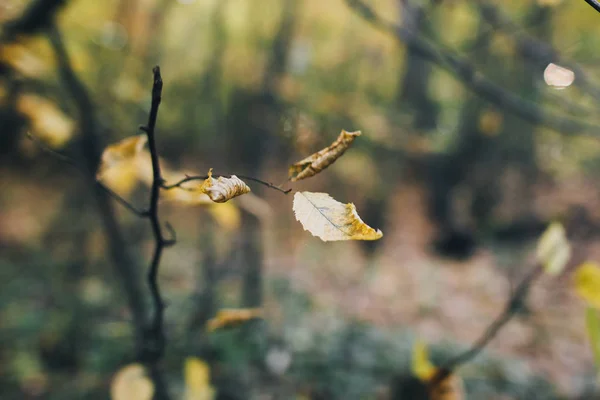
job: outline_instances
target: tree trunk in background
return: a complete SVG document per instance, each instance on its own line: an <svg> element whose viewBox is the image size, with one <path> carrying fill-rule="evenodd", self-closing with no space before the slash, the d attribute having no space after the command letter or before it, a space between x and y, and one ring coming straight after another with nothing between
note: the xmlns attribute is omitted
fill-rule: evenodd
<svg viewBox="0 0 600 400"><path fill-rule="evenodd" d="M423 133L436 128L438 108L428 91L432 67L431 63L425 60L412 50L407 48L404 62L405 66L396 97L396 102L400 111L407 107L413 116L412 124L417 132ZM427 15L423 5L414 0L399 0L399 6L401 11L402 25L410 29L411 35L430 37L432 33L432 27L430 21L431 15Z"/></svg>
<svg viewBox="0 0 600 400"><path fill-rule="evenodd" d="M480 160L486 160L485 164L491 162L489 151L493 148L493 139L481 131L479 121L485 107L480 98L469 94L463 108L455 146L446 154L432 158L427 171L429 190L429 211L430 217L439 228L438 236L434 242L434 249L442 255L463 260L472 254L475 245L474 238L468 215L462 210L456 210L454 206L455 196L455 191L467 178L468 173L474 169L474 165ZM480 21L480 26L476 37L473 58L475 63L488 67L493 61L489 53L490 42L492 33L488 30L484 23ZM484 192L488 196L483 201L486 206L492 206L495 196L495 179L485 182L489 185Z"/></svg>

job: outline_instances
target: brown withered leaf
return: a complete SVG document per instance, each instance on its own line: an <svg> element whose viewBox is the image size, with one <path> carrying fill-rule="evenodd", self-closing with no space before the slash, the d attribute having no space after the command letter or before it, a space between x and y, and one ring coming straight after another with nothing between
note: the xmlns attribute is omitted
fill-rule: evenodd
<svg viewBox="0 0 600 400"><path fill-rule="evenodd" d="M252 190L240 179L232 174L230 178L220 177L215 180L212 176L212 169L210 169L208 173L208 178L201 184L200 191L207 194L211 200L217 203L223 203L233 198L250 192Z"/></svg>
<svg viewBox="0 0 600 400"><path fill-rule="evenodd" d="M261 308L245 308L241 309L222 309L217 312L216 316L208 321L206 327L206 331L212 332L219 329L235 327L254 319L262 318L263 313Z"/></svg>
<svg viewBox="0 0 600 400"><path fill-rule="evenodd" d="M335 162L347 150L354 140L357 137L361 135L361 131L349 132L342 130L337 139L329 146L290 166L289 171L290 180L293 182L313 176L320 172Z"/></svg>
<svg viewBox="0 0 600 400"><path fill-rule="evenodd" d="M325 193L297 192L294 197L293 208L297 220L303 225L304 229L325 241L354 240L376 240L381 238L384 234L379 230L375 230L363 222L357 213L356 208L352 203L344 204L337 201Z"/></svg>

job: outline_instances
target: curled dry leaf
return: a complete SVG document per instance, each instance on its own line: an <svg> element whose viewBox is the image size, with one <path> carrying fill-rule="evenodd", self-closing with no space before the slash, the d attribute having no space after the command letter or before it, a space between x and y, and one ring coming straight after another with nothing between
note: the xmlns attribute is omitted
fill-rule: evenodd
<svg viewBox="0 0 600 400"><path fill-rule="evenodd" d="M205 193L209 196L211 200L217 203L223 203L233 198L250 192L252 190L240 179L232 174L230 178L220 177L215 180L212 176L212 169L210 169L208 173L208 178L201 184L200 191Z"/></svg>
<svg viewBox="0 0 600 400"><path fill-rule="evenodd" d="M552 63L550 63L544 71L544 79L547 84L557 89L564 89L572 84L575 78L574 72L568 69Z"/></svg>
<svg viewBox="0 0 600 400"><path fill-rule="evenodd" d="M303 225L304 229L325 241L354 240L376 240L381 238L384 234L379 230L375 230L363 222L357 213L353 203L344 204L337 201L325 193L297 192L294 197L293 208L297 220Z"/></svg>
<svg viewBox="0 0 600 400"><path fill-rule="evenodd" d="M132 399L141 400L151 400L154 393L154 386L151 380L146 375L144 366L140 364L130 364L120 369L113 378L111 385L111 400L128 400Z"/></svg>
<svg viewBox="0 0 600 400"><path fill-rule="evenodd" d="M357 137L361 135L361 131L349 132L342 130L336 141L327 147L290 166L289 171L289 177L292 182L304 179L315 175L334 163L347 150L354 140Z"/></svg>
<svg viewBox="0 0 600 400"><path fill-rule="evenodd" d="M540 264L542 264L548 274L553 275L560 274L568 262L571 256L571 247L566 235L564 227L559 223L555 222L550 225L542 235L538 241L537 250L537 259Z"/></svg>
<svg viewBox="0 0 600 400"><path fill-rule="evenodd" d="M218 329L229 328L238 326L250 320L262 318L263 313L261 308L248 308L246 309L222 309L217 312L216 316L208 321L206 327L207 331L212 332Z"/></svg>
<svg viewBox="0 0 600 400"><path fill-rule="evenodd" d="M215 392L214 388L210 385L210 367L206 362L194 357L190 357L186 359L184 367L185 385L185 391L184 400L211 400L214 398Z"/></svg>

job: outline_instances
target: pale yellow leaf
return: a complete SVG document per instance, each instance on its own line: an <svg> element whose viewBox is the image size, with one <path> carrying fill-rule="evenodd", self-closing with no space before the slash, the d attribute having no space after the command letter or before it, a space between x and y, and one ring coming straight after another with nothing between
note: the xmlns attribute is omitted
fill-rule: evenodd
<svg viewBox="0 0 600 400"><path fill-rule="evenodd" d="M250 192L252 190L240 179L235 174L228 178L224 177L220 177L215 180L212 176L212 168L208 174L208 178L203 182L199 190L207 194L211 200L217 203L223 203L233 198Z"/></svg>
<svg viewBox="0 0 600 400"><path fill-rule="evenodd" d="M241 309L222 309L217 312L216 316L208 321L206 327L207 331L211 332L220 329L234 327L254 319L261 318L263 314L262 309L258 308L243 308Z"/></svg>
<svg viewBox="0 0 600 400"><path fill-rule="evenodd" d="M552 63L550 63L546 68L544 72L544 79L546 84L557 89L563 89L571 85L575 78L574 72L569 69L560 66Z"/></svg>
<svg viewBox="0 0 600 400"><path fill-rule="evenodd" d="M228 231L233 231L238 229L241 223L241 216L240 211L237 206L231 203L227 203L217 204L211 201L211 205L209 206L208 211L219 226L224 229Z"/></svg>
<svg viewBox="0 0 600 400"><path fill-rule="evenodd" d="M48 62L48 58L43 58L38 54L35 53L26 46L20 43L11 43L1 46L0 47L0 60L10 66L21 74L26 77L33 78L46 74L53 68L52 64Z"/></svg>
<svg viewBox="0 0 600 400"><path fill-rule="evenodd" d="M592 262L586 262L578 267L574 275L574 286L575 292L587 302L591 306L600 309L600 266Z"/></svg>
<svg viewBox="0 0 600 400"><path fill-rule="evenodd" d="M571 256L571 247L566 235L564 227L559 223L555 222L550 225L542 235L538 241L537 250L537 261L544 266L545 270L548 274L555 275L560 274L568 262Z"/></svg>
<svg viewBox="0 0 600 400"><path fill-rule="evenodd" d="M361 135L361 131L349 132L342 130L336 141L329 146L290 166L289 171L289 176L291 181L296 181L313 176L320 172L335 162L338 158L342 156L352 143L356 137Z"/></svg>
<svg viewBox="0 0 600 400"><path fill-rule="evenodd" d="M426 343L419 339L415 341L413 346L413 350L411 370L412 374L418 378L422 381L426 381L430 379L434 374L436 370L435 366L430 362L429 358L428 349Z"/></svg>
<svg viewBox="0 0 600 400"><path fill-rule="evenodd" d="M140 180L146 180L148 174L152 175L150 157L148 152L143 151L145 145L147 141L147 135L138 135L126 138L114 144L107 146L102 155L96 178L98 180L122 196L130 193Z"/></svg>
<svg viewBox="0 0 600 400"><path fill-rule="evenodd" d="M344 204L337 201L325 193L297 192L294 197L293 208L297 220L303 225L304 229L325 241L354 240L376 240L381 238L384 234L379 230L375 230L364 223L357 213L353 203Z"/></svg>
<svg viewBox="0 0 600 400"><path fill-rule="evenodd" d="M193 357L188 357L185 362L184 368L185 380L185 391L184 400L210 400L214 399L215 392L214 388L210 385L210 366L200 359Z"/></svg>
<svg viewBox="0 0 600 400"><path fill-rule="evenodd" d="M145 369L142 364L130 364L120 369L113 378L111 385L111 400L151 400L154 393L154 386L151 380L146 376Z"/></svg>
<svg viewBox="0 0 600 400"><path fill-rule="evenodd" d="M20 96L17 101L17 110L22 114L29 118L31 129L35 134L35 136L46 142L50 148L61 148L70 140L74 133L75 129L75 122L67 116L53 103L49 100L35 95L25 94Z"/></svg>

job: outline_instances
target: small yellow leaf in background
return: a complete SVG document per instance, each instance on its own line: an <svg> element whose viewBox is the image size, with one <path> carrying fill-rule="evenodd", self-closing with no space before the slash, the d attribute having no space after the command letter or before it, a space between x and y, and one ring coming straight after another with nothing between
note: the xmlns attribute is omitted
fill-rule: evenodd
<svg viewBox="0 0 600 400"><path fill-rule="evenodd" d="M571 256L571 247L568 241L564 227L559 223L552 223L542 235L538 241L537 248L537 259L540 264L542 264L548 274L555 275L560 274L568 262Z"/></svg>
<svg viewBox="0 0 600 400"><path fill-rule="evenodd" d="M126 195L130 193L140 180L144 180L146 175L151 171L151 163L149 154L143 150L148 137L144 134L126 138L114 144L107 146L102 155L100 165L96 177L97 180L103 183L116 192L121 195Z"/></svg>
<svg viewBox="0 0 600 400"><path fill-rule="evenodd" d="M354 204L344 204L337 201L325 193L297 192L294 197L293 208L296 218L303 226L305 230L325 241L354 240L376 240L381 238L384 234L379 230L376 231L362 221L356 211Z"/></svg>
<svg viewBox="0 0 600 400"><path fill-rule="evenodd" d="M428 381L434 374L436 370L435 366L430 362L429 358L428 349L426 343L421 340L416 340L413 347L413 354L412 358L411 373L422 381Z"/></svg>
<svg viewBox="0 0 600 400"><path fill-rule="evenodd" d="M361 131L349 132L342 130L336 141L326 148L321 150L290 166L289 171L289 175L292 182L307 178L315 175L332 164L347 150L354 140L357 137L361 135Z"/></svg>
<svg viewBox="0 0 600 400"><path fill-rule="evenodd" d="M600 370L600 320L599 311L592 307L588 307L586 311L586 327L587 331L590 341L594 357L594 360L597 370Z"/></svg>
<svg viewBox="0 0 600 400"><path fill-rule="evenodd" d="M210 368L208 364L198 358L190 357L186 359L184 367L185 381L185 391L184 400L211 400L214 398L215 392L214 388L210 385Z"/></svg>
<svg viewBox="0 0 600 400"><path fill-rule="evenodd" d="M502 127L503 121L503 115L495 110L486 110L482 112L479 118L478 128L484 135L492 137L498 135Z"/></svg>
<svg viewBox="0 0 600 400"><path fill-rule="evenodd" d="M48 58L43 58L38 54L33 51L26 46L20 43L13 43L0 46L0 61L10 66L21 74L26 77L33 78L38 77L47 73L53 68L52 64L48 62Z"/></svg>
<svg viewBox="0 0 600 400"><path fill-rule="evenodd" d="M222 309L217 312L216 316L208 321L206 327L207 331L211 332L218 329L234 327L254 319L262 318L263 313L261 308L249 308L247 309Z"/></svg>
<svg viewBox="0 0 600 400"><path fill-rule="evenodd" d="M600 266L592 262L585 262L577 268L577 270L574 275L574 285L576 293L580 296L591 306L600 309Z"/></svg>
<svg viewBox="0 0 600 400"><path fill-rule="evenodd" d="M154 393L154 387L152 381L146 376L144 367L140 364L130 364L120 369L113 378L111 385L111 400L151 400Z"/></svg>
<svg viewBox="0 0 600 400"><path fill-rule="evenodd" d="M223 203L233 198L250 192L251 190L246 184L235 175L231 175L231 178L219 177L216 181L212 176L212 169L209 169L208 178L204 181L199 189L200 191L205 193L209 196L211 200L217 203Z"/></svg>
<svg viewBox="0 0 600 400"><path fill-rule="evenodd" d="M552 63L550 63L546 68L544 72L544 79L546 84L557 89L563 89L571 85L574 81L575 77L574 72L568 69Z"/></svg>
<svg viewBox="0 0 600 400"><path fill-rule="evenodd" d="M430 362L427 346L423 341L417 340L414 344L411 371L421 382L429 384L439 370ZM464 390L464 386L461 378L455 374L451 374L434 385L428 385L429 397L433 400L461 400L465 398Z"/></svg>
<svg viewBox="0 0 600 400"><path fill-rule="evenodd" d="M67 116L53 103L49 100L35 95L24 94L19 97L17 103L17 109L20 113L29 118L32 131L50 147L55 149L63 147L69 141L73 135L75 130L75 123Z"/></svg>

